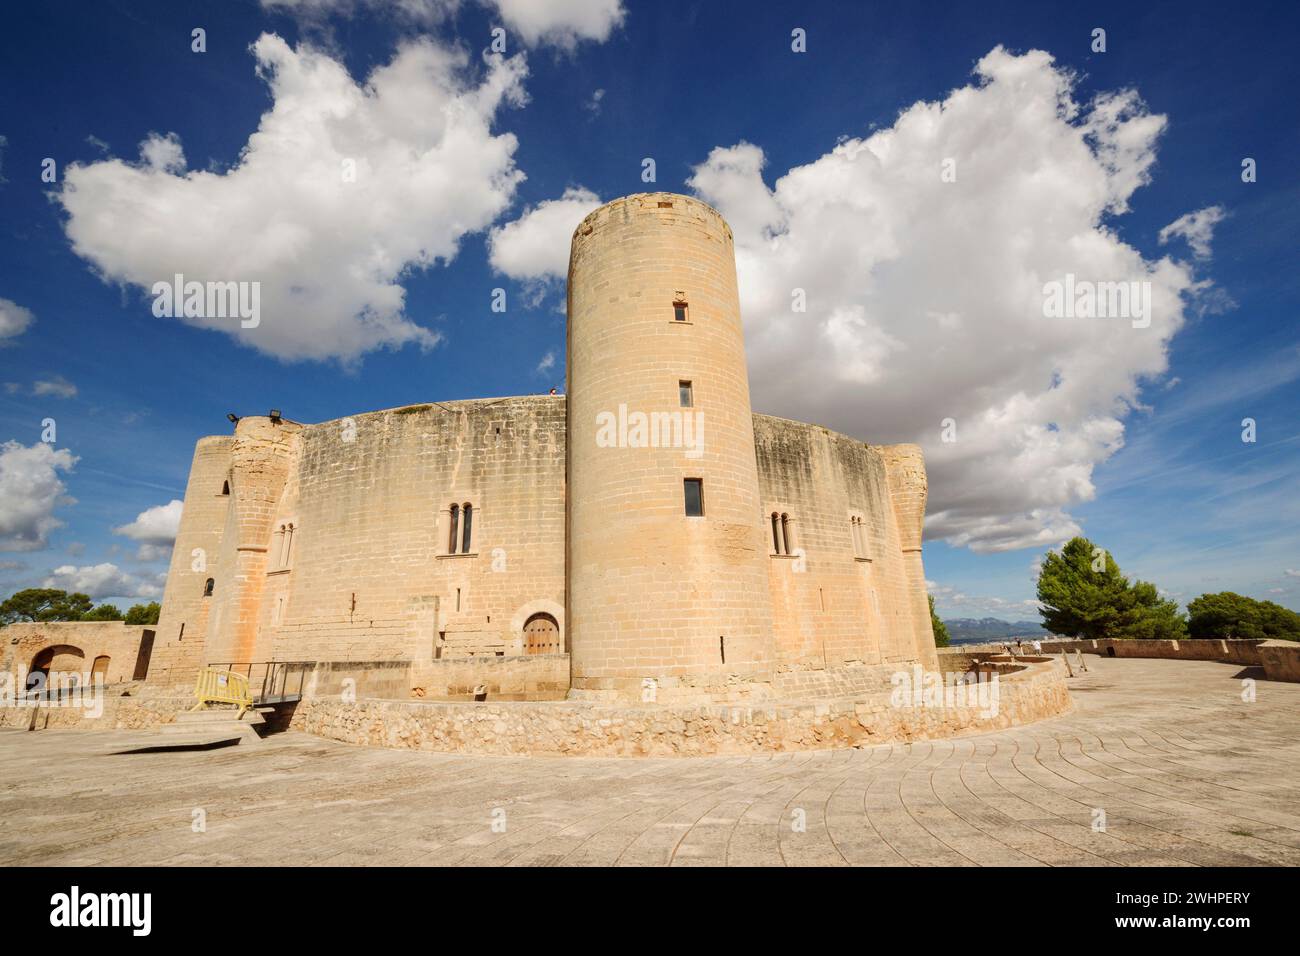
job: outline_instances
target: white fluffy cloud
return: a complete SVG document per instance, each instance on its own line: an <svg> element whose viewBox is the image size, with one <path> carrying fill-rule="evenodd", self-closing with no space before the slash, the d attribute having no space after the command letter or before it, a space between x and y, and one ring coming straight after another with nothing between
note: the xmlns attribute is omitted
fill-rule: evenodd
<svg viewBox="0 0 1300 956"><path fill-rule="evenodd" d="M94 599L114 596L153 599L161 597L162 591L160 575L140 576L125 571L114 564L107 562L101 564L82 566L66 565L55 568L41 586L48 588L57 588L73 593L83 593Z"/></svg>
<svg viewBox="0 0 1300 956"><path fill-rule="evenodd" d="M63 377L57 375L50 378L33 382L32 394L37 397L51 396L61 398L74 398L78 393L77 386Z"/></svg>
<svg viewBox="0 0 1300 956"><path fill-rule="evenodd" d="M1225 216L1224 208L1216 205L1185 214L1163 228L1158 235L1159 242L1163 245L1173 238L1180 237L1186 240L1195 257L1199 259L1208 259L1211 254L1211 244L1214 228Z"/></svg>
<svg viewBox="0 0 1300 956"><path fill-rule="evenodd" d="M140 513L133 522L112 529L115 534L122 535L138 541L162 543L174 541L177 534L184 503L178 499L173 499L169 503L152 507Z"/></svg>
<svg viewBox="0 0 1300 956"><path fill-rule="evenodd" d="M13 339L22 334L31 324L34 318L33 313L29 310L8 299L0 298L0 346L7 344Z"/></svg>
<svg viewBox="0 0 1300 956"><path fill-rule="evenodd" d="M624 21L625 13L621 0L478 0L482 5L496 11L507 28L518 33L525 44L531 47L547 43L571 50L582 40L602 42ZM427 26L441 21L460 6L459 0L261 0L264 9L291 13L307 19L318 19L331 15L351 16L361 6Z"/></svg>
<svg viewBox="0 0 1300 956"><path fill-rule="evenodd" d="M263 34L252 46L259 75L267 81L274 101L233 168L222 172L187 170L178 138L153 134L142 145L140 163L112 160L68 167L60 199L67 213L66 230L76 252L91 262L106 280L148 288L181 272L188 281L260 281L260 326L244 329L238 318L185 318L188 323L225 332L252 347L285 359L351 359L377 347L434 346L439 336L404 315L403 272L452 260L464 234L485 229L508 205L523 174L514 166L515 136L491 133L494 117L503 104L523 104L524 58L487 57L479 80L472 79L468 55L425 38L404 43L389 64L375 68L364 84L355 83L341 63L307 45L293 49L277 35Z"/></svg>
<svg viewBox="0 0 1300 956"><path fill-rule="evenodd" d="M508 26L519 32L529 47L549 42L566 49L571 49L581 40L605 41L622 22L625 15L621 0L550 0L544 3L533 0L485 0L495 7Z"/></svg>
<svg viewBox="0 0 1300 956"><path fill-rule="evenodd" d="M136 556L140 561L151 561L166 557L177 534L183 508L183 501L174 498L169 503L152 507L140 513L133 522L113 528L113 533L127 537L138 542L140 546Z"/></svg>
<svg viewBox="0 0 1300 956"><path fill-rule="evenodd" d="M755 408L813 421L874 442L917 441L926 451L931 482L928 535L984 552L1054 544L1079 530L1067 508L1094 496L1093 469L1122 446L1125 415L1138 401L1140 383L1167 371L1167 343L1183 322L1184 297L1200 288L1186 263L1148 260L1117 237L1108 220L1127 211L1130 195L1147 180L1165 118L1148 113L1135 91L1105 94L1082 106L1072 98L1073 77L1038 50L1017 57L997 47L977 64L977 80L938 103L918 102L902 112L893 126L863 138L846 138L821 158L783 174L770 190L762 179L763 151L746 143L714 150L695 171L689 185L730 219L735 235ZM1145 329L1126 319L1044 318L1044 286L1069 274L1081 280L1150 282L1153 318ZM942 423L951 417L957 441L942 441ZM798 289L806 294L806 312L793 311Z"/></svg>
<svg viewBox="0 0 1300 956"><path fill-rule="evenodd" d="M48 534L64 523L53 516L56 506L73 503L58 473L71 471L77 460L68 449L55 450L50 444L38 442L29 447L10 441L0 444L0 551L36 551L48 547Z"/></svg>
<svg viewBox="0 0 1300 956"><path fill-rule="evenodd" d="M526 209L519 218L492 230L489 239L489 260L494 269L518 281L541 280L566 276L572 233L586 216L601 205L600 197L583 187L570 187L560 199L543 201L533 208Z"/></svg>

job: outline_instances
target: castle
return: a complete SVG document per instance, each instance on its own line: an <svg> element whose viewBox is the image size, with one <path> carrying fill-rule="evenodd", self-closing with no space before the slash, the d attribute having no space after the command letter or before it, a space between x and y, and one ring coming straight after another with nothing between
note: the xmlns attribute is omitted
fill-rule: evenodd
<svg viewBox="0 0 1300 956"><path fill-rule="evenodd" d="M718 212L693 197L653 192L614 200L588 215L573 235L569 268L566 395L433 402L307 425L274 416L239 418L231 435L201 438L194 453L149 669L149 681L189 682L204 665L270 661L405 662L411 696L462 698L469 684L509 688L503 697L611 701L734 701L782 697L810 687L877 685L901 665L937 666L920 557L926 481L920 449L912 445L872 446L819 427L751 411L731 230Z"/></svg>

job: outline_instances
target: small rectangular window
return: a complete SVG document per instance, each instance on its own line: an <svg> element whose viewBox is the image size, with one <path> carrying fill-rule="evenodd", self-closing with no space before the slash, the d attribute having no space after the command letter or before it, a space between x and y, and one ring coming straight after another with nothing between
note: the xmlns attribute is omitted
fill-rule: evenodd
<svg viewBox="0 0 1300 956"><path fill-rule="evenodd" d="M702 479L694 478L684 479L685 511L686 516L700 517L704 515L702 495Z"/></svg>
<svg viewBox="0 0 1300 956"><path fill-rule="evenodd" d="M687 321L688 315L687 311L688 307L687 303L679 301L673 303L674 315L674 321L683 322Z"/></svg>
<svg viewBox="0 0 1300 956"><path fill-rule="evenodd" d="M693 398L692 383L689 381L679 381L679 397L680 407L689 408L693 407Z"/></svg>

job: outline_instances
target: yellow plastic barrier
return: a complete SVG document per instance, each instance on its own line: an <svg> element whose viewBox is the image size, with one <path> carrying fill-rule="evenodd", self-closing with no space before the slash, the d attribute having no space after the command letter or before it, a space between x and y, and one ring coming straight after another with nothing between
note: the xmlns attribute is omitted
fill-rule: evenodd
<svg viewBox="0 0 1300 956"><path fill-rule="evenodd" d="M224 703L238 705L240 715L253 706L253 700L249 692L249 682L247 676L230 671L211 668L204 668L199 672L196 684L195 695L198 701L192 711L202 710L208 703Z"/></svg>

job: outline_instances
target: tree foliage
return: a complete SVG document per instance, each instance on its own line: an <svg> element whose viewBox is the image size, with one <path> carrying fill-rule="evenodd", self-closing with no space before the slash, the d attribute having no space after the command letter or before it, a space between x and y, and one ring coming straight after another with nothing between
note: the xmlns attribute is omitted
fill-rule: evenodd
<svg viewBox="0 0 1300 956"><path fill-rule="evenodd" d="M105 603L97 606L91 610L82 615L81 620L86 621L119 621L123 620L123 613L114 605Z"/></svg>
<svg viewBox="0 0 1300 956"><path fill-rule="evenodd" d="M929 609L936 647L948 647L950 644L950 636L947 628L943 621L939 619L935 611L934 604L934 597L928 594Z"/></svg>
<svg viewBox="0 0 1300 956"><path fill-rule="evenodd" d="M1188 631L1190 637L1202 639L1272 639L1300 640L1300 615L1271 601L1260 601L1233 592L1205 593L1188 604Z"/></svg>
<svg viewBox="0 0 1300 956"><path fill-rule="evenodd" d="M1037 591L1044 627L1054 634L1085 639L1176 639L1185 636L1186 622L1175 601L1161 599L1155 586L1147 582L1137 581L1130 583L1110 554L1083 537L1075 537L1058 552L1048 552L1040 572Z"/></svg>
<svg viewBox="0 0 1300 956"><path fill-rule="evenodd" d="M146 605L135 605L124 615L118 607L107 603L95 606L89 596L79 592L69 593L61 589L43 588L30 588L16 592L0 604L0 626L22 622L118 621L125 619L127 623L138 624L157 623L159 610L157 601Z"/></svg>
<svg viewBox="0 0 1300 956"><path fill-rule="evenodd" d="M0 604L0 623L73 621L82 620L84 615L92 609L93 603L87 595L80 593L69 594L62 589L31 588L16 592Z"/></svg>
<svg viewBox="0 0 1300 956"><path fill-rule="evenodd" d="M135 604L126 612L125 621L128 625L157 625L160 614L160 604L156 601L146 604Z"/></svg>

